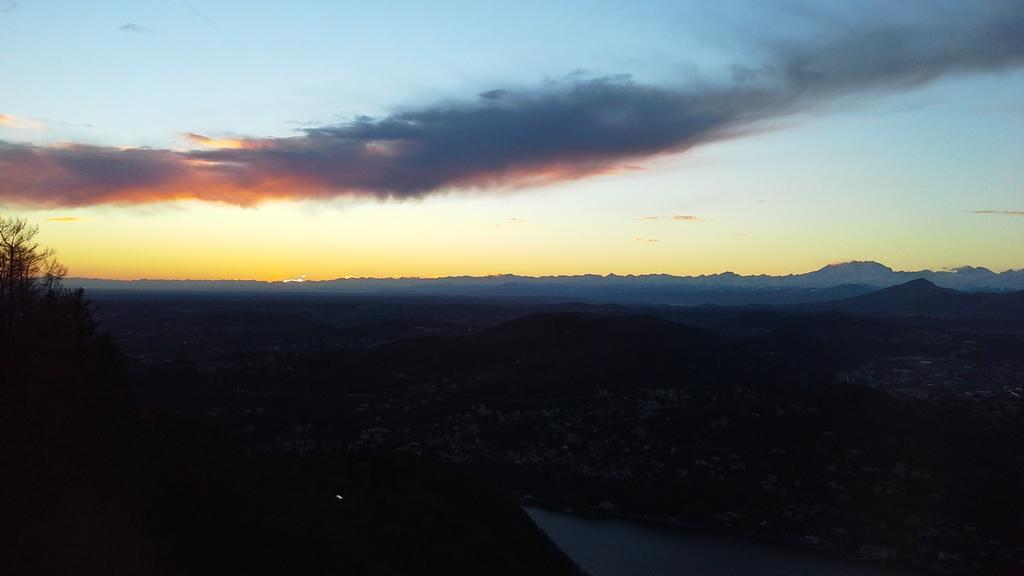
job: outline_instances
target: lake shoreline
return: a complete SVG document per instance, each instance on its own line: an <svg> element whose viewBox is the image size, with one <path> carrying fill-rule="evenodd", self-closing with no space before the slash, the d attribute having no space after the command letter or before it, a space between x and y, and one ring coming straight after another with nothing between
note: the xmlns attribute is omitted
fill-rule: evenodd
<svg viewBox="0 0 1024 576"><path fill-rule="evenodd" d="M718 524L708 523L686 522L660 517L594 509L590 508L554 507L535 502L519 502L524 510L534 509L553 514L562 514L582 519L597 520L610 520L634 523L643 526L654 527L705 536L726 536L744 539L756 542L781 546L797 551L814 553L831 559L864 566L876 566L920 572L922 576L947 576L953 573L939 566L925 565L908 557L893 549L892 553L897 555L895 559L875 558L841 552L836 545L814 536L780 535L754 530L732 528Z"/></svg>

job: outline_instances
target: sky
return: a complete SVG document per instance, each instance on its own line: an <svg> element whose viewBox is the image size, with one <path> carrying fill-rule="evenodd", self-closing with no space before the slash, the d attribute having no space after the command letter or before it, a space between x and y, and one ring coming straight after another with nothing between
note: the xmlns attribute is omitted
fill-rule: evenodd
<svg viewBox="0 0 1024 576"><path fill-rule="evenodd" d="M1024 3L1017 0L660 2L265 2L177 0L85 1L0 0L0 213L38 223L42 243L54 247L72 276L114 278L261 279L514 274L799 273L844 260L876 260L898 269L940 269L971 265L1003 270L1024 267Z"/></svg>

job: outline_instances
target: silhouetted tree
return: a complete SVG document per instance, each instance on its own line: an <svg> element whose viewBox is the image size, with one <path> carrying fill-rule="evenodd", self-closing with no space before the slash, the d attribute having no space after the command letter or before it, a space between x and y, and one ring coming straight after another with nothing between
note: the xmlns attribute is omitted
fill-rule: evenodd
<svg viewBox="0 0 1024 576"><path fill-rule="evenodd" d="M30 315L34 300L48 296L53 298L61 289L60 282L67 269L58 262L53 249L41 247L35 240L38 233L38 226L30 225L25 219L0 216L0 347L0 366L10 366L14 356L19 333L23 333L25 323Z"/></svg>
<svg viewBox="0 0 1024 576"><path fill-rule="evenodd" d="M23 219L0 216L0 423L39 421L40 417L52 419L70 415L73 419L92 413L94 418L104 418L127 401L127 390L117 367L119 356L109 336L97 332L90 304L81 289L70 290L61 286L66 269L56 258L54 250L41 246L37 240L38 228Z"/></svg>
<svg viewBox="0 0 1024 576"><path fill-rule="evenodd" d="M105 533L107 526L103 522L106 506L103 494L118 488L116 461L130 456L123 446L132 436L134 414L131 391L120 365L120 358L110 338L97 332L90 305L81 289L69 290L60 285L66 269L56 260L54 251L37 243L38 228L22 219L0 217L0 471L0 563L9 573L52 574L72 571L79 551L100 546L82 534ZM151 573L140 569L131 573Z"/></svg>

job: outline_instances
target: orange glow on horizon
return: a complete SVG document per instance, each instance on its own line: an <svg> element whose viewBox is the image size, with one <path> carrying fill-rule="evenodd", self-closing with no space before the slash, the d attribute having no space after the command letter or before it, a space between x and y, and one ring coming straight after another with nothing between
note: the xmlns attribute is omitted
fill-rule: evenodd
<svg viewBox="0 0 1024 576"><path fill-rule="evenodd" d="M220 139L208 137L201 134L189 132L185 134L186 139L193 143L201 145L208 148L223 149L250 149L260 147L255 141L242 139Z"/></svg>

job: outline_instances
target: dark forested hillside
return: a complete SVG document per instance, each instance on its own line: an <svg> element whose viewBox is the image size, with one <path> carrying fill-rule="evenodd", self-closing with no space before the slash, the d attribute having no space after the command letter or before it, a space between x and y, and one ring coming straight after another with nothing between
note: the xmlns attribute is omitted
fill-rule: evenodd
<svg viewBox="0 0 1024 576"><path fill-rule="evenodd" d="M844 315L721 309L665 310L666 318L612 307L604 313L569 311L528 315L465 335L416 337L359 349L332 346L279 353L228 354L208 362L146 362L146 401L196 415L244 445L288 454L375 450L461 464L526 503L598 514L618 514L778 538L840 555L909 564L941 572L1012 574L1024 552L1017 540L1024 500L1021 412L1024 333L1002 321L949 322L939 319L870 319Z"/></svg>
<svg viewBox="0 0 1024 576"><path fill-rule="evenodd" d="M925 279L917 279L906 283L853 297L804 306L810 310L828 310L873 317L917 316L921 317L944 318L1024 319L1024 291L1008 292L963 292L938 286Z"/></svg>
<svg viewBox="0 0 1024 576"><path fill-rule="evenodd" d="M81 292L61 289L59 277L41 279L22 263L36 254L32 243L20 245L16 260L1 259L0 316L4 347L0 375L0 567L4 574L337 574L578 574L577 568L534 526L517 502L484 477L460 465L421 458L417 455L367 451L325 451L305 456L238 444L214 425L168 406L138 406L139 379L108 334L97 331L92 307ZM183 401L193 402L183 388Z"/></svg>

